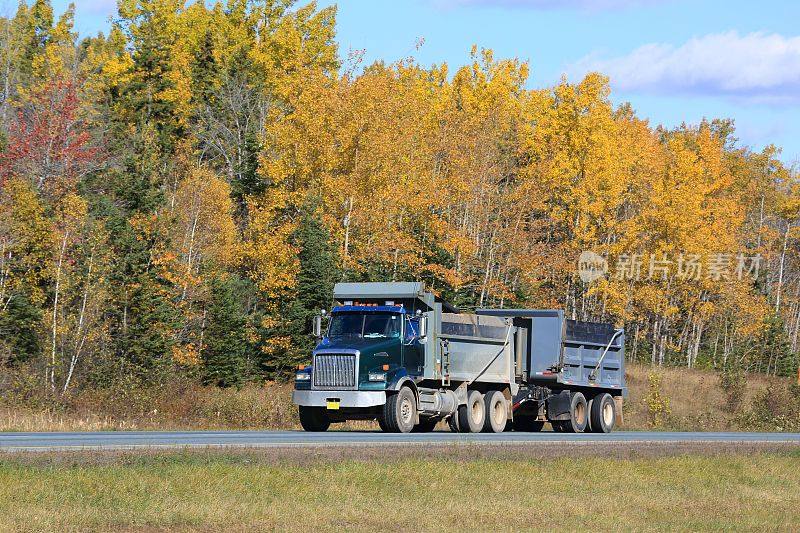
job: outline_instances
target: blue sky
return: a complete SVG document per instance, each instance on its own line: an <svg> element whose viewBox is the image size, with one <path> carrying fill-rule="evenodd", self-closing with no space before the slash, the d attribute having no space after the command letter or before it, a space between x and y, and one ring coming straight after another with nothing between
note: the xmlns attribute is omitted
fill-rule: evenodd
<svg viewBox="0 0 800 533"><path fill-rule="evenodd" d="M783 160L790 164L800 161L800 25L800 2L789 0L706 0L343 0L338 3L338 37L341 52L364 49L367 61L378 59L393 61L413 54L423 65L445 62L454 67L468 62L471 44L494 49L496 57L516 57L530 62L532 72L530 88L551 85L565 73L573 82L588 70L600 69L611 76L614 102L630 101L640 116L668 126L701 121L702 117L735 119L739 141L758 150L770 142L783 148ZM114 11L114 0L77 0L77 28L83 35L107 28L107 19ZM68 1L54 0L55 9L62 10ZM417 50L414 44L422 37L425 43ZM322 6L335 2L320 0Z"/></svg>

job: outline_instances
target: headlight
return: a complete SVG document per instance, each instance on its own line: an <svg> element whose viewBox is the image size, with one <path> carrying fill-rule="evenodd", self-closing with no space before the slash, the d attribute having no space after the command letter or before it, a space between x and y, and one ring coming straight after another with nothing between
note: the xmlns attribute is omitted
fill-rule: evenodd
<svg viewBox="0 0 800 533"><path fill-rule="evenodd" d="M303 373L296 373L296 381L309 381L311 377L311 374L306 372L301 372Z"/></svg>
<svg viewBox="0 0 800 533"><path fill-rule="evenodd" d="M386 379L386 374L382 372L380 373L369 373L368 376L369 381L385 381Z"/></svg>

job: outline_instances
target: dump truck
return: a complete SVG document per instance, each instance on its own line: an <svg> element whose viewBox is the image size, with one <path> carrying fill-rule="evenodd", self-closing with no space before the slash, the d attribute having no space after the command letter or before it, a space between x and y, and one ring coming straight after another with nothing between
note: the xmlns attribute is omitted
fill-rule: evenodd
<svg viewBox="0 0 800 533"><path fill-rule="evenodd" d="M541 431L548 422L556 432L610 432L621 420L623 398L627 396L624 369L625 331L610 324L567 320L562 310L512 309L479 309L473 313L464 313L427 290L422 282L395 282L387 283L336 283L332 309L315 317L313 329L318 341L309 365L298 366L292 400L298 406L301 425L307 431L326 431L332 424L352 420L376 420L385 432L430 432L443 420L453 432Z"/></svg>

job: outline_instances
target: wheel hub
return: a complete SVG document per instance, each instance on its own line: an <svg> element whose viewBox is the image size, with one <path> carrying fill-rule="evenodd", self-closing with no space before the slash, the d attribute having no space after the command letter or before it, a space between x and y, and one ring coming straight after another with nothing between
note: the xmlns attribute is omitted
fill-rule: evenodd
<svg viewBox="0 0 800 533"><path fill-rule="evenodd" d="M402 421L406 424L411 422L412 414L413 415L411 402L407 399L403 399L401 406L400 413Z"/></svg>
<svg viewBox="0 0 800 533"><path fill-rule="evenodd" d="M613 419L614 415L612 406L608 403L603 406L603 419L605 426L609 426L613 423Z"/></svg>
<svg viewBox="0 0 800 533"><path fill-rule="evenodd" d="M481 407L478 401L476 401L472 404L471 409L472 420L476 422L480 420L480 407Z"/></svg>
<svg viewBox="0 0 800 533"><path fill-rule="evenodd" d="M506 415L505 415L502 402L497 401L494 406L493 413L494 420L496 423L498 425L502 424L503 421Z"/></svg>
<svg viewBox="0 0 800 533"><path fill-rule="evenodd" d="M578 424L581 425L585 422L585 408L582 403L578 403L575 409L575 419Z"/></svg>

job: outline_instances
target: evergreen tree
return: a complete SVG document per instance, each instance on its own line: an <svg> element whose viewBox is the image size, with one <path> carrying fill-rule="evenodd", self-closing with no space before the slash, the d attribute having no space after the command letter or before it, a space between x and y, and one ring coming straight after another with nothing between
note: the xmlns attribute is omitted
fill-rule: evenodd
<svg viewBox="0 0 800 533"><path fill-rule="evenodd" d="M124 362L139 380L148 383L164 383L172 367L172 348L175 344L176 310L166 291L166 283L151 272L145 271L140 274L133 285L126 286L125 319L117 345Z"/></svg>
<svg viewBox="0 0 800 533"><path fill-rule="evenodd" d="M20 74L20 80L23 86L28 86L32 80L34 60L43 54L52 29L54 21L53 10L49 0L36 0L29 9L22 1L17 14L17 18L21 23L24 34L20 62L18 67Z"/></svg>
<svg viewBox="0 0 800 533"><path fill-rule="evenodd" d="M27 294L20 292L14 294L9 300L6 309L0 313L0 365L7 361L11 363L23 362L36 358L41 352L41 345L40 332L42 317L42 309L31 302Z"/></svg>
<svg viewBox="0 0 800 533"><path fill-rule="evenodd" d="M161 276L152 263L154 250L162 245L166 237L157 231L144 234L134 221L143 217L152 216L163 202L163 192L159 186L157 168L160 155L154 142L138 135L134 140L135 154L129 154L121 171L114 171L98 176L96 182L90 183L89 189L100 190L100 198L94 203L94 214L105 221L115 260L110 281L113 290L110 304L109 322L114 353L120 362L119 369L123 372L133 372L139 379L149 382L160 382L165 378L170 366L179 311L172 300L172 283Z"/></svg>
<svg viewBox="0 0 800 533"><path fill-rule="evenodd" d="M759 345L762 358L759 364L760 370L762 364L766 363L766 372L786 376L793 376L796 368L794 354L791 352L789 340L787 336L784 322L781 316L773 313L765 318Z"/></svg>
<svg viewBox="0 0 800 533"><path fill-rule="evenodd" d="M298 226L292 236L292 243L298 250L299 269L293 300L284 303L282 320L283 328L282 335L291 339L291 346L283 355L271 362L270 369L277 375L284 375L291 371L297 364L307 361L315 341L311 335L313 318L322 309L328 309L332 300L333 286L340 277L339 256L328 231L320 219L318 208L320 202L315 199L308 202L302 207Z"/></svg>
<svg viewBox="0 0 800 533"><path fill-rule="evenodd" d="M235 275L216 276L211 282L211 301L208 308L207 325L204 332L204 345L201 353L203 364L203 381L207 383L225 387L232 386L240 386L252 376L253 346L249 336L250 320L247 307L248 295L251 289L248 283Z"/></svg>
<svg viewBox="0 0 800 533"><path fill-rule="evenodd" d="M262 147L257 135L253 132L248 132L245 137L244 144L244 155L242 163L239 168L231 185L232 191L232 195L243 210L246 206L245 198L250 195L256 195L265 191L265 183L259 172L259 154L261 153Z"/></svg>
<svg viewBox="0 0 800 533"><path fill-rule="evenodd" d="M214 106L214 89L218 76L216 60L214 56L214 44L212 31L209 28L204 35L199 48L193 58L192 65L192 100L193 106L196 110L199 106L207 105Z"/></svg>
<svg viewBox="0 0 800 533"><path fill-rule="evenodd" d="M167 96L175 87L170 75L172 70L171 53L176 37L170 29L163 13L159 12L154 3L148 2L138 9L137 16L122 23L127 24L128 33L134 46L131 80L124 91L129 99L128 106L133 113L133 117L138 128L148 125L154 128L161 153L171 154L176 142L183 134L175 104Z"/></svg>

